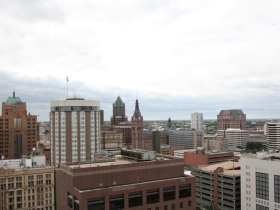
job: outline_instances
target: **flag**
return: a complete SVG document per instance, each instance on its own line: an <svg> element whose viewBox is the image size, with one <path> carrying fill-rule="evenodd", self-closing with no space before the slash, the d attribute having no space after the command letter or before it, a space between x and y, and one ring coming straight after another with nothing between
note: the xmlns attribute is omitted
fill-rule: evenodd
<svg viewBox="0 0 280 210"><path fill-rule="evenodd" d="M67 75L66 80L68 83L69 81L68 76Z"/></svg>

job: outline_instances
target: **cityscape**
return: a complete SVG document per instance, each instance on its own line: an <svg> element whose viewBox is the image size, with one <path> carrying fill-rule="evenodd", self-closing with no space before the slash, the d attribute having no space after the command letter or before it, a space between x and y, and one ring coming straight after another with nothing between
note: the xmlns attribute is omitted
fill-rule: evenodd
<svg viewBox="0 0 280 210"><path fill-rule="evenodd" d="M24 1L18 0L10 1L0 0L0 185L0 210L280 210L280 84L279 58L280 50L280 2L276 0L266 1L224 1L136 0L130 1L94 0Z"/></svg>
<svg viewBox="0 0 280 210"><path fill-rule="evenodd" d="M0 118L0 144L1 170L0 177L1 189L0 209L82 209L96 210L109 209L259 209L279 208L280 190L278 183L280 179L279 163L280 134L279 136L280 120L259 121L246 121L246 115L241 109L221 110L217 115L217 119L204 124L203 113L195 112L190 115L190 122L172 122L171 117L162 122L144 122L139 99L135 100L134 112L128 117L126 111L126 105L119 95L112 104L110 122L104 123L104 110L100 110L100 101L74 97L50 102L50 121L37 122L37 115L32 115L27 108L28 102L24 102L14 91L2 105L2 114Z"/></svg>

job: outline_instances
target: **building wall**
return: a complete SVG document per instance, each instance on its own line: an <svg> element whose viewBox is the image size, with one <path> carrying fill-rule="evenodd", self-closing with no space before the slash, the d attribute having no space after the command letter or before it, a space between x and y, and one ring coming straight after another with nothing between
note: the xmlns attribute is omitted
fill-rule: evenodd
<svg viewBox="0 0 280 210"><path fill-rule="evenodd" d="M37 209L37 207L41 209L55 210L55 196L54 188L55 190L54 168L48 168L28 169L30 170L22 169L18 170L12 169L8 169L0 168L0 209Z"/></svg>
<svg viewBox="0 0 280 210"><path fill-rule="evenodd" d="M55 101L51 102L51 111L50 115L51 131L51 163L56 166L60 163L69 162L74 162L81 161L90 160L94 158L94 153L100 153L100 126L99 103L98 101L92 101L81 99L68 99L63 101Z"/></svg>
<svg viewBox="0 0 280 210"><path fill-rule="evenodd" d="M113 131L102 131L101 134L101 149L119 148L123 146L123 132Z"/></svg>
<svg viewBox="0 0 280 210"><path fill-rule="evenodd" d="M159 207L159 209L163 209L167 205L170 210L173 204L175 205L175 209L179 209L180 203L182 203L184 209L195 210L195 178L183 176L184 167L182 161L175 159L177 160L159 161L120 165L104 166L80 169L69 170L62 165L56 176L58 183L57 189L62 189L57 192L57 208L66 210L71 209L67 204L67 194L70 194L78 200L80 204L80 210L87 209L87 203L89 200L100 199L104 199L105 203L105 209L109 210L109 198L115 196L123 195L125 202L125 209L128 209L128 196L133 193L142 193L142 198L143 204L140 206L132 208L138 210L142 209ZM146 204L146 192L149 190L159 190L160 198L160 202L153 204ZM163 202L163 190L168 187L175 187L176 194L176 198L173 200ZM186 198L179 198L178 194L179 186L191 185L191 196ZM76 189L72 188L75 186ZM82 171L87 171L86 173Z"/></svg>
<svg viewBox="0 0 280 210"><path fill-rule="evenodd" d="M265 160L261 158L256 158L256 156L242 155L240 160L241 164L241 178L242 176L241 185L241 192L242 198L241 202L242 204L241 208L245 210L255 210L257 205L259 205L268 209L280 209L280 201L276 202L276 194L279 199L279 192L276 188L276 186L279 186L279 182L275 180L275 176L280 176L280 171L279 169L280 165L280 161L273 161L269 160ZM256 173L267 174L268 178L268 186L263 188L263 194L268 192L268 199L257 198L257 185L260 186L260 184L256 182ZM280 154L276 153L275 155L276 157ZM262 156L265 157L265 155Z"/></svg>
<svg viewBox="0 0 280 210"><path fill-rule="evenodd" d="M280 147L280 123L266 123L265 127L266 133L267 149L272 150L279 149Z"/></svg>
<svg viewBox="0 0 280 210"><path fill-rule="evenodd" d="M231 129L224 130L218 130L217 133L217 137L221 137L220 138L224 136L224 132L226 137L226 138L228 141L228 148L235 148L239 146L239 147L246 148L246 145L247 143L250 139L250 135L248 130L232 129Z"/></svg>
<svg viewBox="0 0 280 210"><path fill-rule="evenodd" d="M185 152L184 155L185 165L194 166L216 163L221 162L227 160L233 159L234 153L232 152L214 153L208 153L204 151L197 151L197 153L195 152Z"/></svg>
<svg viewBox="0 0 280 210"><path fill-rule="evenodd" d="M228 151L228 140L226 138L220 137L205 137L203 140L202 147L203 147L207 150L211 150L224 151Z"/></svg>
<svg viewBox="0 0 280 210"><path fill-rule="evenodd" d="M170 130L169 133L169 143L171 147L179 147L187 149L197 149L197 147L201 147L202 145L203 131L183 130Z"/></svg>
<svg viewBox="0 0 280 210"><path fill-rule="evenodd" d="M193 128L200 131L203 131L203 113L196 113L198 112L191 114L191 128Z"/></svg>
<svg viewBox="0 0 280 210"><path fill-rule="evenodd" d="M37 147L38 135L38 131L37 116L33 115L27 114L26 103L20 104L7 104L3 102L2 105L2 116L0 116L0 154L3 154L5 157L5 159L21 158L21 155L31 155L32 149Z"/></svg>
<svg viewBox="0 0 280 210"><path fill-rule="evenodd" d="M221 110L221 111L217 117L217 130L225 130L229 128L234 128L244 130L246 130L246 115L241 111L243 110Z"/></svg>

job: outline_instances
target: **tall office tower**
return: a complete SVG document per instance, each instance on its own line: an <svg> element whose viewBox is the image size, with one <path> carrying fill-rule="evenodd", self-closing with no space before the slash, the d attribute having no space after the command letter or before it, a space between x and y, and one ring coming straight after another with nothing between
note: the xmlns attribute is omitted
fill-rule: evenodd
<svg viewBox="0 0 280 210"><path fill-rule="evenodd" d="M265 152L263 153L253 154L243 153L240 160L241 166L240 165L241 171L241 209L244 210L280 210L280 172L279 170L280 166L279 157L279 153L269 153Z"/></svg>
<svg viewBox="0 0 280 210"><path fill-rule="evenodd" d="M69 98L65 100L53 101L50 103L51 113L50 111L51 134L51 161L52 165L56 166L61 163L94 160L94 154L100 152L100 115L99 111L100 107L100 102L93 100L85 100L81 98Z"/></svg>
<svg viewBox="0 0 280 210"><path fill-rule="evenodd" d="M265 127L266 133L267 149L271 150L280 149L280 123L266 123Z"/></svg>
<svg viewBox="0 0 280 210"><path fill-rule="evenodd" d="M197 130L202 131L203 129L203 113L199 113L195 112L196 113L191 114L191 128L193 128Z"/></svg>
<svg viewBox="0 0 280 210"><path fill-rule="evenodd" d="M127 117L126 115L125 117L125 102L124 104L120 97L121 96L118 96L115 102L114 104L113 102L113 116L111 118L111 126L114 127L118 125L119 125L120 122L124 122L128 120Z"/></svg>
<svg viewBox="0 0 280 210"><path fill-rule="evenodd" d="M235 128L243 130L246 130L246 116L243 112L242 110L238 109L234 110L221 110L219 114L218 116L217 114L217 130L225 130L229 128Z"/></svg>
<svg viewBox="0 0 280 210"><path fill-rule="evenodd" d="M100 110L100 125L103 126L104 124L104 110Z"/></svg>
<svg viewBox="0 0 280 210"><path fill-rule="evenodd" d="M36 115L27 114L26 102L22 102L20 98L15 96L15 92L13 92L13 97L9 97L6 102L2 102L2 116L0 116L0 153L7 159L14 159L21 158L22 155L30 155L33 147L34 149L38 140L37 117Z"/></svg>
<svg viewBox="0 0 280 210"><path fill-rule="evenodd" d="M133 115L131 119L131 134L132 148L137 149L144 149L145 147L143 139L143 117L139 109L139 104L137 98L136 101L135 110Z"/></svg>

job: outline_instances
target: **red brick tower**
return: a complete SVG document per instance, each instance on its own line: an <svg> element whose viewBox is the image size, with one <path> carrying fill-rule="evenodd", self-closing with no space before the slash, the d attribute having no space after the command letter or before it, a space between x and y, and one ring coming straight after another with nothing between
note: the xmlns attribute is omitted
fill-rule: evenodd
<svg viewBox="0 0 280 210"><path fill-rule="evenodd" d="M131 119L131 133L132 139L131 137L132 144L132 148L137 149L143 149L145 148L144 144L143 135L143 117L140 112L139 107L138 99L136 99L136 101L135 110L133 115Z"/></svg>

